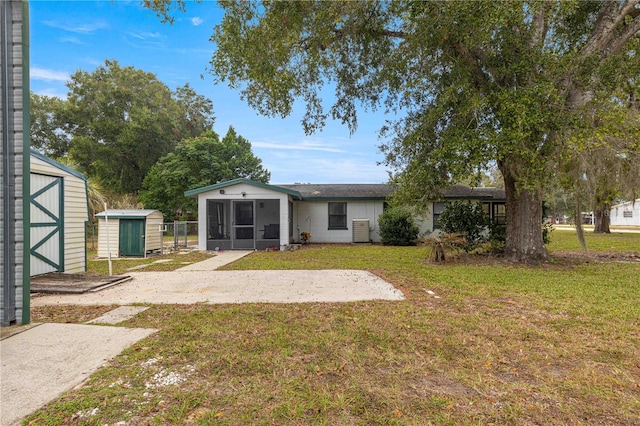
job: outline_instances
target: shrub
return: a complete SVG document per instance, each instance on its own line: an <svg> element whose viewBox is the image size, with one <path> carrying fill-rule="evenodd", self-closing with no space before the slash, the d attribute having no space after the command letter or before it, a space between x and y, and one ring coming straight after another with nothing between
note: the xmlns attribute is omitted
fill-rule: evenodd
<svg viewBox="0 0 640 426"><path fill-rule="evenodd" d="M487 232L491 224L490 218L484 211L481 203L472 203L468 201L456 201L447 205L445 209L438 218L438 223L442 231L447 234L460 234L464 237L465 243L462 248L468 252L475 248L487 239Z"/></svg>
<svg viewBox="0 0 640 426"><path fill-rule="evenodd" d="M399 208L389 208L382 213L379 217L379 224L381 241L383 245L402 246L409 246L416 245L419 232L419 228L415 223L413 217L409 211Z"/></svg>

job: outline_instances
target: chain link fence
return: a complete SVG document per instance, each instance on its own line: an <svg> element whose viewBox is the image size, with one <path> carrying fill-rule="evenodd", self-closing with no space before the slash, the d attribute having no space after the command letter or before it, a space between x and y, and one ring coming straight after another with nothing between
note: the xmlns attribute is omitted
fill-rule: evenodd
<svg viewBox="0 0 640 426"><path fill-rule="evenodd" d="M168 222L163 224L163 251L173 249L173 250L184 249L196 249L198 244L198 221L175 221L173 222Z"/></svg>

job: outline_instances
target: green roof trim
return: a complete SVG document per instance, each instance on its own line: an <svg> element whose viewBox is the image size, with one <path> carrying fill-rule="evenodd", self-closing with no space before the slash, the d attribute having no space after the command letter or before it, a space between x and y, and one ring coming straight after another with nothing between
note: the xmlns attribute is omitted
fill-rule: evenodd
<svg viewBox="0 0 640 426"><path fill-rule="evenodd" d="M289 189L278 186L263 183L244 178L238 178L231 180L222 182L204 187L189 190L184 192L184 195L188 197L197 195L202 193L221 189L240 184L245 184L254 186L260 188L287 194L301 201L302 198L299 192L294 190Z"/></svg>
<svg viewBox="0 0 640 426"><path fill-rule="evenodd" d="M31 155L57 168L67 172L85 181L89 180L86 176L80 173L73 169L63 165L52 159L31 148L30 151Z"/></svg>

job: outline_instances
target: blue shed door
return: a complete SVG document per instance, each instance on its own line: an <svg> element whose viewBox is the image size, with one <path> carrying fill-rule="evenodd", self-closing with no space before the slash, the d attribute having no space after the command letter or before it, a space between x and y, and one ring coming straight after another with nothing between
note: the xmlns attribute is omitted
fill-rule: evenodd
<svg viewBox="0 0 640 426"><path fill-rule="evenodd" d="M120 256L145 256L145 219L120 219L119 232L119 248Z"/></svg>

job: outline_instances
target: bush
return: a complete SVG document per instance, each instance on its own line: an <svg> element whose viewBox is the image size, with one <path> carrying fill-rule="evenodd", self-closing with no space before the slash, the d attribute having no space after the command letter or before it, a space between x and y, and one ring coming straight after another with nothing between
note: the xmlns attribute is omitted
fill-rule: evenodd
<svg viewBox="0 0 640 426"><path fill-rule="evenodd" d="M438 218L438 223L442 231L447 234L460 234L464 237L465 243L462 248L468 252L472 250L482 243L487 240L487 232L491 224L490 218L484 211L481 203L472 203L468 201L456 201L448 204L444 211Z"/></svg>
<svg viewBox="0 0 640 426"><path fill-rule="evenodd" d="M420 228L415 223L413 217L409 211L398 208L389 208L382 213L379 217L379 224L381 241L383 245L402 246L411 246L416 245Z"/></svg>

